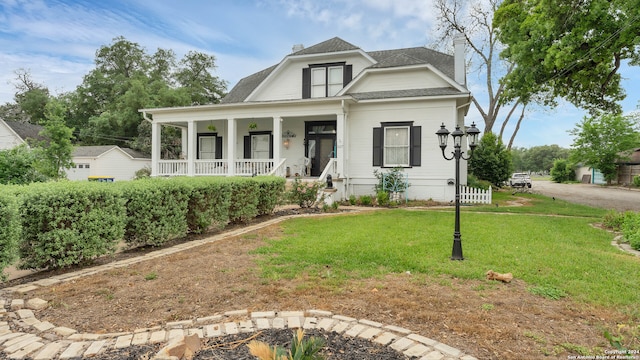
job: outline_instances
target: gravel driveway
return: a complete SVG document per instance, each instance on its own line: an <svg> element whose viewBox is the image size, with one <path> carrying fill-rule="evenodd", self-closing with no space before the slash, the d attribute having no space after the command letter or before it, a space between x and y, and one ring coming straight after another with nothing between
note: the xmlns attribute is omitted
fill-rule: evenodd
<svg viewBox="0 0 640 360"><path fill-rule="evenodd" d="M532 191L549 197L553 197L567 201L606 209L614 209L618 211L628 211L626 210L640 211L640 190L615 187L605 187L600 185L586 184L561 184L549 181L532 180Z"/></svg>

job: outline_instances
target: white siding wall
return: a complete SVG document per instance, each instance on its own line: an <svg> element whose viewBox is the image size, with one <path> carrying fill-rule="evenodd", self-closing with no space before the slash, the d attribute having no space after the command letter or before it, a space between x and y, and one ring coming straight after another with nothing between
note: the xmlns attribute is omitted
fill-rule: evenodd
<svg viewBox="0 0 640 360"><path fill-rule="evenodd" d="M379 91L414 89L448 87L451 85L432 72L428 71L424 68L416 68L403 71L394 70L392 74L387 71L376 71L369 73L348 90L351 93Z"/></svg>
<svg viewBox="0 0 640 360"><path fill-rule="evenodd" d="M250 100L255 101L289 100L302 98L302 69L307 67L311 64L335 62L340 62L345 61L353 66L352 70L352 74L354 78L366 67L372 64L369 60L360 55L355 54L338 58L306 58L301 60L291 61L286 64L277 75L277 79L274 79L257 93L255 98Z"/></svg>
<svg viewBox="0 0 640 360"><path fill-rule="evenodd" d="M69 169L66 176L71 180L87 180L87 176L106 176L113 177L117 181L132 180L135 176L135 172L145 167L151 167L151 161L143 159L132 159L121 151L115 149L103 154L98 158L74 158L73 161L78 164L90 164L90 169Z"/></svg>
<svg viewBox="0 0 640 360"><path fill-rule="evenodd" d="M410 188L408 193L410 199L427 199L431 198L438 201L449 201L453 199L455 194L455 187L447 184L447 180L455 177L455 161L444 161L435 133L443 121L449 130L453 131L458 112L456 108L456 102L452 101L412 102L392 102L384 104L360 104L350 106L347 123L349 128L350 140L347 151L349 152L347 168L352 192L357 195L368 194L374 194L373 186L377 180L372 176L375 169L385 172L391 169L376 167L372 165L373 127L380 127L380 122L413 121L415 126L421 126L422 137L421 150L421 166L404 169L409 177ZM451 143L446 152L448 156L452 147Z"/></svg>
<svg viewBox="0 0 640 360"><path fill-rule="evenodd" d="M4 122L0 122L0 150L10 149L23 143L16 136L8 127Z"/></svg>

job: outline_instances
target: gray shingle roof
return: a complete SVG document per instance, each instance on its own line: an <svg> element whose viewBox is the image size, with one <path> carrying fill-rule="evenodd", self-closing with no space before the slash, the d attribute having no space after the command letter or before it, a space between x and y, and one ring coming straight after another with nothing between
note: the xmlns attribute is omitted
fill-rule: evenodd
<svg viewBox="0 0 640 360"><path fill-rule="evenodd" d="M38 134L44 129L42 126L29 123L20 122L14 121L4 121L22 140L29 142L26 140L31 139L39 141L46 140L46 138Z"/></svg>
<svg viewBox="0 0 640 360"><path fill-rule="evenodd" d="M453 56L423 47L409 48L367 52L377 63L371 66L371 68L385 68L425 64L430 64L439 70L447 76L454 78L454 60ZM239 103L244 101L273 71L278 66L275 65L244 78L240 80L220 103ZM292 56L327 53L360 49L338 37L333 38L312 46L293 53Z"/></svg>
<svg viewBox="0 0 640 360"><path fill-rule="evenodd" d="M118 146L114 145L102 145L100 146L79 146L74 148L72 155L74 157L98 157L107 152L115 148L119 148ZM148 157L141 153L135 150L128 148L120 148L123 151L128 154L132 157L138 159L147 159Z"/></svg>
<svg viewBox="0 0 640 360"><path fill-rule="evenodd" d="M303 55L316 54L336 52L345 51L355 50L359 49L359 48L345 41L338 37L333 38L307 48L305 48L292 54L295 55Z"/></svg>
<svg viewBox="0 0 640 360"><path fill-rule="evenodd" d="M349 94L355 99L360 100L385 99L411 97L429 96L450 95L455 95L460 93L460 91L452 87L445 87L441 88L433 88L413 89L401 90L381 91L357 93L353 93Z"/></svg>

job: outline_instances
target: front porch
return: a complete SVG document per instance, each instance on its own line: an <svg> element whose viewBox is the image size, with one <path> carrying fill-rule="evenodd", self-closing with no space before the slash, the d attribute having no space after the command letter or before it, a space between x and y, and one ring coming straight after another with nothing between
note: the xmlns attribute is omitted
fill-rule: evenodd
<svg viewBox="0 0 640 360"><path fill-rule="evenodd" d="M281 115L264 117L264 109L258 109L253 113L244 109L242 115L224 106L207 106L190 108L185 112L180 109L166 109L150 118L145 111L143 116L152 124L151 145L152 151L151 176L250 176L263 175L312 177L324 181L329 173L335 179L344 173L345 116L341 108L323 101L313 108L290 106L285 111L280 108L271 113L283 112ZM179 129L178 138L181 150L177 158L166 158L168 152L163 151L162 141L176 141L161 137L165 128Z"/></svg>

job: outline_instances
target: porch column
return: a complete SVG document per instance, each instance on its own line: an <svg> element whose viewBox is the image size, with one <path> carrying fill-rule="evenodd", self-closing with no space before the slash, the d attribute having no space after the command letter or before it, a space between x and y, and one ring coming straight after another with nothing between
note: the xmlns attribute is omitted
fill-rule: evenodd
<svg viewBox="0 0 640 360"><path fill-rule="evenodd" d="M188 141L188 129L183 127L180 128L181 132L181 148L180 159L187 159L188 157L189 142Z"/></svg>
<svg viewBox="0 0 640 360"><path fill-rule="evenodd" d="M230 177L235 175L236 143L237 141L237 122L235 118L228 118L227 121L228 124L227 129L227 163L228 161L227 169L227 173Z"/></svg>
<svg viewBox="0 0 640 360"><path fill-rule="evenodd" d="M196 145L197 138L196 134L197 132L197 128L193 120L189 120L187 128L187 163L188 169L187 176L195 176L195 168L196 150L197 146Z"/></svg>
<svg viewBox="0 0 640 360"><path fill-rule="evenodd" d="M158 170L159 162L161 154L161 125L156 122L152 122L151 125L151 170L151 176L156 177L158 174Z"/></svg>
<svg viewBox="0 0 640 360"><path fill-rule="evenodd" d="M273 155L274 167L279 165L280 162L282 141L282 123L283 119L279 116L273 116L273 136L274 140L273 149Z"/></svg>
<svg viewBox="0 0 640 360"><path fill-rule="evenodd" d="M345 143L344 139L346 138L346 125L345 118L347 114L343 113L336 114L337 119L336 124L336 161L338 177L345 177L344 166L346 159Z"/></svg>

